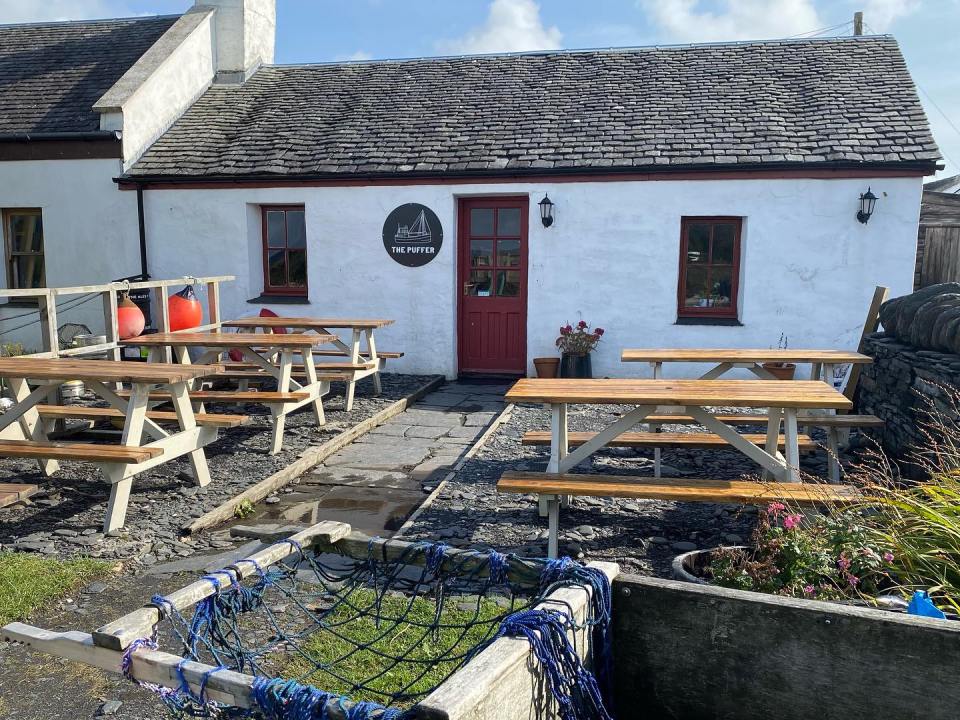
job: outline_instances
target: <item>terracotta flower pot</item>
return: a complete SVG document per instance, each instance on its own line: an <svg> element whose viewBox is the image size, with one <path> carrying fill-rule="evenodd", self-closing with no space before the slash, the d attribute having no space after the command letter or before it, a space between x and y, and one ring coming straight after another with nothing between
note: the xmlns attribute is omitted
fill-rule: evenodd
<svg viewBox="0 0 960 720"><path fill-rule="evenodd" d="M796 369L796 365L792 363L762 363L762 368L779 380L793 380Z"/></svg>
<svg viewBox="0 0 960 720"><path fill-rule="evenodd" d="M560 363L560 359L555 357L543 357L541 358L534 358L533 361L538 378L556 378L558 373Z"/></svg>

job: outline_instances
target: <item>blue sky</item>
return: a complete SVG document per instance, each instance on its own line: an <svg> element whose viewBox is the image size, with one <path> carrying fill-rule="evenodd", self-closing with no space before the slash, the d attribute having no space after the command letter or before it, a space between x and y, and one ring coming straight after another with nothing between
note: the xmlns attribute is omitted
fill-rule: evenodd
<svg viewBox="0 0 960 720"><path fill-rule="evenodd" d="M558 48L600 47L787 37L840 26L824 34L848 34L854 10L863 10L868 31L893 33L898 39L917 84L947 168L939 175L960 174L960 79L957 38L960 33L960 0L278 0L277 63L298 63ZM0 23L180 12L192 5L192 0L0 0Z"/></svg>

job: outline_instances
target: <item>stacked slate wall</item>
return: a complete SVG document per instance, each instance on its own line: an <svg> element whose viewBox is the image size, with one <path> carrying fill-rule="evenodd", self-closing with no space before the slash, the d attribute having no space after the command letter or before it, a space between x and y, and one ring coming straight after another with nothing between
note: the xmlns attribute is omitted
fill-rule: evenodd
<svg viewBox="0 0 960 720"><path fill-rule="evenodd" d="M867 338L865 353L874 359L873 364L863 367L857 400L858 412L876 415L884 421L884 426L870 431L887 452L910 475L918 475L918 468L909 460L929 445L921 424L929 417L931 403L951 421L960 425L960 415L951 402L949 388L960 388L960 355L919 348L885 333L878 333Z"/></svg>

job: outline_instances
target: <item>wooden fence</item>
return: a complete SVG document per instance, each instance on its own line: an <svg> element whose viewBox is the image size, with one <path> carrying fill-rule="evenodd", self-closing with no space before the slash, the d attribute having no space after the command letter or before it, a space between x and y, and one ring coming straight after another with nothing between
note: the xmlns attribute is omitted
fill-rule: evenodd
<svg viewBox="0 0 960 720"><path fill-rule="evenodd" d="M924 232L923 255L919 283L919 288L939 283L960 281L960 225L936 225L927 227Z"/></svg>

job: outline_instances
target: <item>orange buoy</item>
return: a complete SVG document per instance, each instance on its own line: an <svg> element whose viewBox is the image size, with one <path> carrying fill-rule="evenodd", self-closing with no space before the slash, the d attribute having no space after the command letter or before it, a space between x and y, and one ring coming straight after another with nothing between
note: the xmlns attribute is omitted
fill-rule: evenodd
<svg viewBox="0 0 960 720"><path fill-rule="evenodd" d="M170 330L175 331L197 327L202 323L202 307L195 294L192 285L187 285L183 290L169 297L168 306Z"/></svg>
<svg viewBox="0 0 960 720"><path fill-rule="evenodd" d="M145 325L145 318L141 310L130 298L128 293L124 293L118 305L117 315L118 325L118 330L120 339L127 339L137 337L143 332Z"/></svg>

